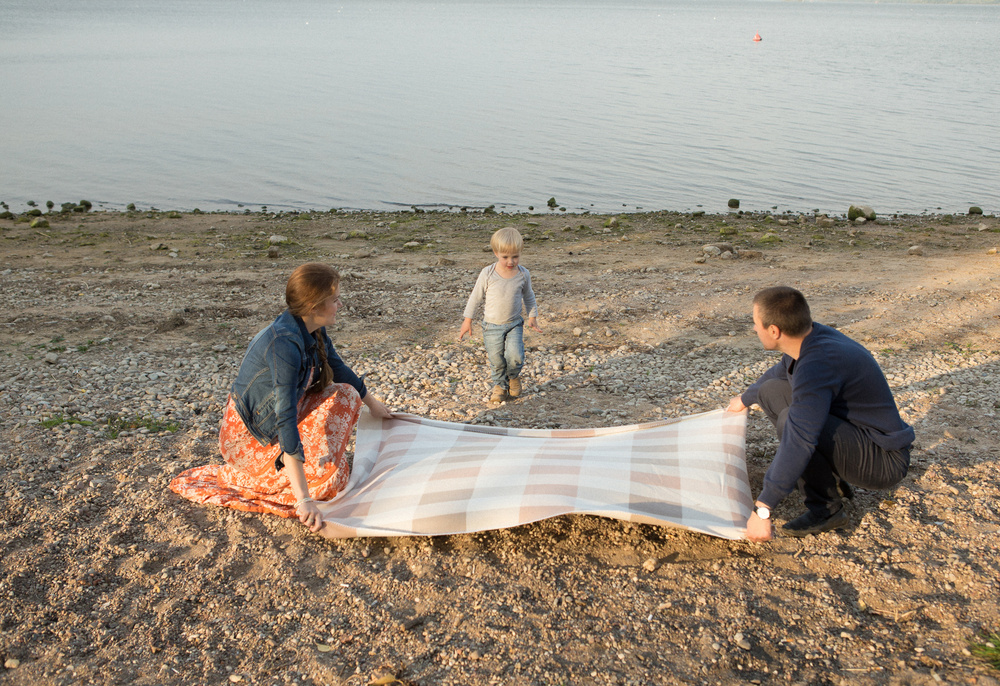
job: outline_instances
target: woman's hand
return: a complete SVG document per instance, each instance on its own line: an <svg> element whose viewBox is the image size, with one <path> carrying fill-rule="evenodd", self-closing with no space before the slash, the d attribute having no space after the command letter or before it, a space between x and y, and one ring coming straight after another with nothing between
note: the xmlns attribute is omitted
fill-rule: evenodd
<svg viewBox="0 0 1000 686"><path fill-rule="evenodd" d="M318 505L309 495L308 485L303 464L295 455L285 453L283 473L288 477L290 489L296 500L295 512L300 522L307 526L314 533L320 531L324 524Z"/></svg>
<svg viewBox="0 0 1000 686"><path fill-rule="evenodd" d="M308 527L312 533L316 533L320 531L324 524L323 518L316 502L310 499L300 503L296 508L296 513L300 522Z"/></svg>
<svg viewBox="0 0 1000 686"><path fill-rule="evenodd" d="M368 408L373 417L380 419L391 419L395 417L392 413L383 403L370 393L368 393L363 400L364 403Z"/></svg>

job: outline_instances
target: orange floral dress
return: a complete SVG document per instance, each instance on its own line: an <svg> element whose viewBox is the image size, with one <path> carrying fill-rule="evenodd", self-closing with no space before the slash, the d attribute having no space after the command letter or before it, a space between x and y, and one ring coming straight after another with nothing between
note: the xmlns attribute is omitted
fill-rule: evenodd
<svg viewBox="0 0 1000 686"><path fill-rule="evenodd" d="M192 468L178 475L170 484L170 488L181 496L196 502L213 504L251 512L269 513L288 518L295 517L295 497L284 473L276 471L275 461L282 452L278 444L262 445L248 431L235 407L234 399L230 396L220 428L220 450L225 463ZM305 456L304 470L310 494L315 500L329 500L343 489L350 476L345 450L360 413L362 402L356 390L348 384L332 383L321 392L305 395L299 403L297 425Z"/></svg>

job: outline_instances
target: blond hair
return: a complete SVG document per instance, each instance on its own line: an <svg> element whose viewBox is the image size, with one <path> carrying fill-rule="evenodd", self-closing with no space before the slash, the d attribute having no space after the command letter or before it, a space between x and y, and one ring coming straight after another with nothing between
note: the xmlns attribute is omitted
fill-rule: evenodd
<svg viewBox="0 0 1000 686"><path fill-rule="evenodd" d="M498 254L506 252L520 253L523 248L523 239L520 233L513 227L505 227L496 231L492 236L490 241L490 245L493 252Z"/></svg>
<svg viewBox="0 0 1000 686"><path fill-rule="evenodd" d="M301 318L308 314L317 306L336 292L340 279L339 273L333 268L323 263L312 262L301 265L293 271L286 284L285 300L289 310L294 315ZM327 353L322 330L316 330L313 335L319 350L321 372L307 391L311 393L319 392L333 381L332 369L327 361Z"/></svg>

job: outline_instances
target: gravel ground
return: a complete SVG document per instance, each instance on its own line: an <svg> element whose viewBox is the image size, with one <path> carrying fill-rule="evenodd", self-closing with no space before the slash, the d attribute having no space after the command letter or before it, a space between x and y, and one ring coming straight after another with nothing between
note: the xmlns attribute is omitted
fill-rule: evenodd
<svg viewBox="0 0 1000 686"><path fill-rule="evenodd" d="M812 217L712 216L654 213L615 217L463 213L183 214L142 212L51 216L47 227L0 219L0 283L7 309L0 321L0 467L6 477L0 508L0 683L277 684L462 684L997 683L1000 673L970 655L968 640L1000 627L1000 441L996 416L1000 401L1000 225L995 217L895 217L860 226L841 219L822 227ZM847 531L757 545L586 516L561 517L514 529L438 538L323 540L291 520L194 505L165 488L174 473L217 459L217 427L226 394L250 336L280 312L284 281L295 264L323 259L342 269L345 306L332 336L341 354L391 408L452 421L541 428L620 425L720 408L774 361L751 333L750 298L761 287L782 282L804 290L818 320L838 327L873 350L917 436L910 475L892 491L858 491ZM521 262L532 271L544 334L528 333L524 397L492 408L481 339L456 344L462 309L479 269L489 261L488 236L502 225L517 225L528 239ZM776 445L765 418L754 410L748 431L747 460L755 493ZM794 495L774 513L779 524L801 511Z"/></svg>

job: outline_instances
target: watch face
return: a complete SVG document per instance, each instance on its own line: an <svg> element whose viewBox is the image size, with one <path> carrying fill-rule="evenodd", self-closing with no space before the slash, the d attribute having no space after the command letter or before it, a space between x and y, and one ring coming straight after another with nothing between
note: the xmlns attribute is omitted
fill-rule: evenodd
<svg viewBox="0 0 1000 686"><path fill-rule="evenodd" d="M758 517L765 520L770 518L770 512L768 508L764 507L758 507L756 510Z"/></svg>

